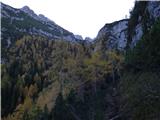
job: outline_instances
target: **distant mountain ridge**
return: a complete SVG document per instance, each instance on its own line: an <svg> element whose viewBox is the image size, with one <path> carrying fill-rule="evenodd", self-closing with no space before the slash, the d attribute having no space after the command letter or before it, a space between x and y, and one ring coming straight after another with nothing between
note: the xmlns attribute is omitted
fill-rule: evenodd
<svg viewBox="0 0 160 120"><path fill-rule="evenodd" d="M1 2L2 15L1 13L2 19L2 46L6 46L8 47L15 39L20 38L24 35L28 34L31 35L38 35L43 36L54 39L62 39L74 42L78 41L82 42L83 39L81 35L75 35L67 30L58 25L53 21L41 14L39 15L35 14L33 10L31 10L28 6L24 6L24 7L20 9L16 9L2 3ZM88 42L93 42L98 46L101 41L104 41L107 49L114 49L123 50L127 47L134 47L139 39L142 37L145 32L145 30L150 29L154 22L155 21L159 18L160 14L160 2L156 2L148 1L150 2L145 2L138 4L136 2L137 6L136 8L136 5L133 13L134 13L129 19L125 19L113 22L113 23L106 24L102 27L98 33L96 38L94 39L87 37L84 40ZM98 49L98 47L95 48Z"/></svg>
<svg viewBox="0 0 160 120"><path fill-rule="evenodd" d="M15 40L27 34L32 35L38 35L43 36L54 39L62 39L62 36L64 40L72 41L83 40L82 38L78 38L72 33L58 25L54 22L48 18L41 14L39 15L35 14L33 10L32 10L27 6L22 7L24 8L18 9L14 8L5 4L1 3L1 12L2 34L2 46L8 46Z"/></svg>
<svg viewBox="0 0 160 120"><path fill-rule="evenodd" d="M83 41L81 36L75 35L59 26L55 23L42 15L37 15L26 6L20 9L15 9L9 6L2 4L2 35L1 80L1 92L2 120L159 120L160 116L160 38L160 2L144 1L136 1L133 9L130 13L130 18L113 22L103 26L94 40L87 38ZM73 37L75 39L68 39Z"/></svg>

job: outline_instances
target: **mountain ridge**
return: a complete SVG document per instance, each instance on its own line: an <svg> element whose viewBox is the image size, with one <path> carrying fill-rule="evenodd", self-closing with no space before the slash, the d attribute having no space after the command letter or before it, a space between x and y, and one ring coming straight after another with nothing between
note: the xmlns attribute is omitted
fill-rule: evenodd
<svg viewBox="0 0 160 120"><path fill-rule="evenodd" d="M1 3L1 7L2 15L1 13L2 21L2 42L3 46L7 46L10 44L7 45L7 41L4 41L3 38L8 39L9 42L8 43L12 43L16 37L17 40L16 33L18 37L19 38L23 36L17 34L27 34L40 35L55 39L61 39L63 36L63 39L71 41L73 41L84 40L80 38L77 39L73 33L66 30L58 25L54 22L48 18L41 14L39 15L35 14L33 10L31 10L28 6L24 6L24 7L20 9L14 8L3 3ZM8 31L12 30L14 31L14 34L11 34L13 33Z"/></svg>
<svg viewBox="0 0 160 120"><path fill-rule="evenodd" d="M131 15L129 19L124 19L110 23L111 24L106 24L102 27L98 33L97 38L96 36L97 41L102 38L106 43L106 48L111 49L117 49L122 51L126 49L128 46L128 48L132 48L136 46L136 44L141 38L146 31L144 30L148 30L149 31L154 23L160 16L160 2L149 1L141 2L143 3L137 1L136 3L135 1L135 7L131 13ZM123 24L124 21L126 21L127 26L123 25L119 25L119 24ZM116 31L119 29L121 31ZM116 27L116 29L113 28ZM148 21L145 21L146 20Z"/></svg>
<svg viewBox="0 0 160 120"><path fill-rule="evenodd" d="M150 24L149 27L153 26L152 25L151 23L144 23L143 21L143 17L140 13L137 21L138 24L135 24L135 28L131 28L131 31L130 28L132 19L132 15L130 19L124 19L110 23L106 23L99 31L96 37L97 38L91 39L88 37L87 37L83 40L85 40L88 42L96 42L100 40L98 39L104 38L109 40L105 40L106 42L106 47L109 49L118 49L123 51L127 46L130 46L132 48L136 45L136 41L137 41L141 38L144 31L142 29L142 24ZM15 12L20 13L18 12L22 11L30 16L35 19L41 22L42 24L50 26L46 29L49 29L50 32L48 32L42 29L38 29L35 27L31 28L29 31L30 34L38 34L56 39L63 39L61 38L71 41L80 41L84 39L80 36L82 35L75 35L72 33L68 31L67 31L59 26L53 21L41 14L38 15L33 12L35 11L31 10L28 6L25 6L20 9L16 9L6 5L2 3L1 8L2 6L2 17L9 17L6 11L3 10L3 6L7 6L5 7L12 11L18 10ZM154 21L154 19L156 20L160 15L158 11L159 11L160 8L158 4L160 4L158 1L156 5L155 3L150 1L151 2L145 2L146 6L147 5L145 9L145 6L142 12L143 12L144 10L148 12L144 12L150 16L151 21ZM25 20L23 18L13 17L10 22L11 24L13 20L17 20L21 21ZM13 41L8 38L7 42L8 44L7 46ZM5 28L3 28L3 24L2 25L2 32L5 31ZM139 34L135 35L133 33L133 31ZM23 32L25 32L25 30L21 29L23 30L19 29ZM56 35L54 35L56 32L57 30L58 34ZM50 31L54 31L55 29L55 33ZM2 35L2 40L3 38L3 33ZM2 23L3 23L3 19L2 18ZM133 41L130 43L128 42Z"/></svg>
<svg viewBox="0 0 160 120"><path fill-rule="evenodd" d="M16 10L10 8L8 9L3 8L2 26L2 44L5 40L7 42L6 46L2 45L1 79L2 111L2 120L159 120L160 116L160 46L160 23L159 14L160 2L155 2L137 1L131 13L130 19L120 20L103 26L94 41L91 41L90 38L85 38L89 41L72 41L63 39L67 36L68 32L62 36L61 30L53 31L53 35L57 35L59 38L54 38L43 36L43 32L49 30L48 22L40 22L26 13ZM41 30L35 35L37 29ZM13 37L10 41L8 37ZM80 38L80 36L75 37Z"/></svg>

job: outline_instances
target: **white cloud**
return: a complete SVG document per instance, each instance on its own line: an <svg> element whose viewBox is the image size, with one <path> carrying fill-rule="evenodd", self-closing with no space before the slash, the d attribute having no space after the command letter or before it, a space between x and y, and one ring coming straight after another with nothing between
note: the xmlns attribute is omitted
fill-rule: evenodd
<svg viewBox="0 0 160 120"><path fill-rule="evenodd" d="M38 14L43 14L64 28L74 33L75 34L79 34L83 36L84 37L88 36L92 38L96 36L98 32L104 25L104 24L113 22L117 20L124 19L126 14L127 15L129 16L129 9L131 9L132 8L134 4L134 0L84 0L1 0L1 2L3 2L16 8L20 8L26 5L30 7L32 9Z"/></svg>

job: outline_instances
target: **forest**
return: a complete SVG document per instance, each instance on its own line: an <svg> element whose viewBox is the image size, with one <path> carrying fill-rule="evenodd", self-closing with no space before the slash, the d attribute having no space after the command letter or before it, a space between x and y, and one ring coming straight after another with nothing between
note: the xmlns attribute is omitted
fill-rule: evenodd
<svg viewBox="0 0 160 120"><path fill-rule="evenodd" d="M2 55L5 62L1 64L1 116L2 120L159 120L160 118L160 33L160 19L158 19L148 31L144 23L144 29L146 30L141 38L132 49L127 46L123 52L117 49L107 49L105 45L106 39L101 38L98 43L76 42L67 41L62 39L51 39L43 36L35 35L25 35L22 37L15 40L10 47L3 47L3 51ZM136 11L133 11L129 23L128 34L132 35L133 33L132 29L136 23L137 15ZM137 7L138 11L145 10L142 8ZM132 38L129 35L128 41ZM143 18L147 19L147 15Z"/></svg>

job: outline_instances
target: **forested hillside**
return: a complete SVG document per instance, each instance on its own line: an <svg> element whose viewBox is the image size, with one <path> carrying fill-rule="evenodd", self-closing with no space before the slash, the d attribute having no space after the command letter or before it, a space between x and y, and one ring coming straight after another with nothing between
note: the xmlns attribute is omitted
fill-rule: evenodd
<svg viewBox="0 0 160 120"><path fill-rule="evenodd" d="M83 95L87 91L92 93L93 95L98 94L97 92L105 88L105 82L114 82L110 77L112 76L117 77L119 72L121 68L121 64L123 59L119 52L111 51L104 52L99 51L93 52L92 46L88 46L84 44L75 43L71 43L66 41L60 40L47 40L46 38L33 36L26 36L21 39L16 41L14 46L7 50L6 58L7 64L2 64L2 115L8 115L9 113L13 113L7 117L10 119L18 119L17 117L23 118L27 113L29 117L33 117L32 114L36 114L32 109L39 109L42 113L44 108L48 109L51 112L53 108L56 103L55 102L60 102L61 100L56 101L56 96L59 100L62 96L62 98L67 100L70 95L74 91L78 92ZM84 98L79 96L79 102ZM36 118L40 120L38 112ZM85 88L87 84L89 88ZM106 77L110 78L107 81ZM101 84L100 86L96 84ZM103 87L100 89L99 87ZM114 71L117 70L117 72ZM104 82L104 84L101 83Z"/></svg>
<svg viewBox="0 0 160 120"><path fill-rule="evenodd" d="M25 34L24 36L14 40L10 46L3 46L2 60L1 65L1 116L2 120L159 120L160 118L160 21L158 9L160 9L160 3L140 2L136 2L133 10L132 10L130 19L118 21L111 24L106 24L100 31L94 42L84 41L72 41L64 40L62 35L61 39L53 39L40 35L35 35ZM152 15L152 9L157 16ZM140 31L142 35L138 35ZM117 30L119 27L122 29ZM151 7L153 4L154 8Z"/></svg>

